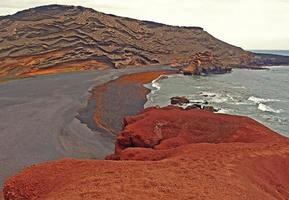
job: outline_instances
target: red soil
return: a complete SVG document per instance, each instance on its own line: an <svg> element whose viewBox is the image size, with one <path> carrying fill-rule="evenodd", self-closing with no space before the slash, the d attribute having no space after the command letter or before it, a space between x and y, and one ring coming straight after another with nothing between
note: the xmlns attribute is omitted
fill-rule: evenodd
<svg viewBox="0 0 289 200"><path fill-rule="evenodd" d="M124 120L126 124L124 131L120 133L117 139L116 154L110 157L128 161L114 161L78 160L70 159L39 164L26 169L7 180L4 186L4 194L6 199L142 199L240 199L289 199L289 142L287 138L281 136L255 121L246 117L217 114L201 110L183 110L174 106L160 109L151 108L133 117L128 117Z"/></svg>
<svg viewBox="0 0 289 200"><path fill-rule="evenodd" d="M132 74L130 74L123 76L116 80L120 83L127 82L135 82L143 84L148 83L160 76L160 75L169 74L175 73L177 71L171 70L161 70L163 71L158 71L144 72Z"/></svg>

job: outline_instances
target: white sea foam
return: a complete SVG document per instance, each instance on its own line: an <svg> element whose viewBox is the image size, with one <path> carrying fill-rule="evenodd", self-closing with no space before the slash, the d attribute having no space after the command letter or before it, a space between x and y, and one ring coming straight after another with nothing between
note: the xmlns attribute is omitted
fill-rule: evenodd
<svg viewBox="0 0 289 200"><path fill-rule="evenodd" d="M190 103L195 104L199 103L202 104L209 103L205 100L201 99L190 99L192 98L189 99Z"/></svg>
<svg viewBox="0 0 289 200"><path fill-rule="evenodd" d="M194 88L198 89L202 89L206 87L202 86L194 86Z"/></svg>
<svg viewBox="0 0 289 200"><path fill-rule="evenodd" d="M258 109L262 111L267 112L279 113L282 111L280 110L275 110L272 108L262 103L261 102L258 106Z"/></svg>
<svg viewBox="0 0 289 200"><path fill-rule="evenodd" d="M214 97L218 95L217 93L209 92L201 92L200 94L201 96L210 97Z"/></svg>
<svg viewBox="0 0 289 200"><path fill-rule="evenodd" d="M225 114L230 113L233 111L231 109L227 109L221 108L221 109L216 112L218 113L222 113Z"/></svg>
<svg viewBox="0 0 289 200"><path fill-rule="evenodd" d="M155 90L160 90L161 88L160 84L157 82L157 79L152 81L152 86L154 89Z"/></svg>
<svg viewBox="0 0 289 200"><path fill-rule="evenodd" d="M228 101L228 98L226 97L215 96L217 97L213 97L210 102L217 103L223 103Z"/></svg>
<svg viewBox="0 0 289 200"><path fill-rule="evenodd" d="M240 101L233 101L235 102L231 102L228 104L237 105L251 105L254 103Z"/></svg>
<svg viewBox="0 0 289 200"><path fill-rule="evenodd" d="M244 86L233 86L230 88L239 89L246 89L246 87Z"/></svg>
<svg viewBox="0 0 289 200"><path fill-rule="evenodd" d="M250 101L252 101L258 104L261 103L272 102L281 101L277 99L265 99L252 96L247 99Z"/></svg>
<svg viewBox="0 0 289 200"><path fill-rule="evenodd" d="M218 103L223 103L229 101L227 100L232 100L233 102L234 98L232 96L228 95L223 95L218 93L210 92L201 92L200 95L204 97L210 98L209 102Z"/></svg>
<svg viewBox="0 0 289 200"><path fill-rule="evenodd" d="M234 97L228 94L226 95L230 100L234 101Z"/></svg>

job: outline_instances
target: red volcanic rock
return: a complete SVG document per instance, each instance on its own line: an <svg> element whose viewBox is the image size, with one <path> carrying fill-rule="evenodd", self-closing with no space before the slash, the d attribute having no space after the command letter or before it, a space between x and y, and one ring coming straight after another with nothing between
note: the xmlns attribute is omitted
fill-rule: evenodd
<svg viewBox="0 0 289 200"><path fill-rule="evenodd" d="M217 114L207 111L196 109L191 109L185 110L178 107L170 106L161 109L157 108L148 108L138 115L128 117L124 119L124 129L117 137L114 159L118 159L125 160L130 159L128 154L133 155L131 159L136 159L146 160L145 158L141 159L141 155L137 156L134 154L143 154L140 150L135 147L149 148L155 151L172 149L186 144L199 143L226 143L237 142L248 143L275 142L283 139L283 137L257 122L247 117L226 115L227 114ZM156 160L156 157L149 157L149 160ZM144 150L146 155L149 150ZM159 153L155 154L159 157Z"/></svg>
<svg viewBox="0 0 289 200"><path fill-rule="evenodd" d="M4 195L6 200L25 199L74 200L87 199L131 199L154 200L181 199L194 199L199 200L220 199L225 200L238 199L242 200L255 199L289 199L289 142L287 138L281 136L255 121L246 117L219 114L197 109L186 109L170 106L163 108L148 108L138 115L125 118L125 126L123 131L118 135L115 154L111 155L107 159L120 159L120 161L105 160L107 161L69 159L39 164L25 169L18 174L8 179L4 185Z"/></svg>

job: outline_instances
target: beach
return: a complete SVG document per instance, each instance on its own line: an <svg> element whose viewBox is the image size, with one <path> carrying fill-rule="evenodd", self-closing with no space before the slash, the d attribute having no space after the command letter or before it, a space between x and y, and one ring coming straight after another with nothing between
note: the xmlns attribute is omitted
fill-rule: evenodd
<svg viewBox="0 0 289 200"><path fill-rule="evenodd" d="M103 132L98 130L92 130L78 120L79 111L87 106L87 100L91 93L89 92L95 87L101 85L126 74L143 72L161 70L169 70L171 67L165 67L155 66L155 67L121 69L100 70L81 72L74 72L37 76L23 79L15 80L0 84L0 107L1 111L0 116L0 128L1 132L0 139L0 173L1 175L0 180L1 186L5 178L14 174L24 168L36 163L59 159L68 157L81 158L102 159L107 155L113 152L115 135L109 134L103 134Z"/></svg>

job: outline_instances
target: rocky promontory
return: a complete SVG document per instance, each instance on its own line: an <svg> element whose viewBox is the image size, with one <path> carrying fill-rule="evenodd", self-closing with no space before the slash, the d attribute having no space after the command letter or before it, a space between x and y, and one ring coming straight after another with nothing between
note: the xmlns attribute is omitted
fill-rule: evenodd
<svg viewBox="0 0 289 200"><path fill-rule="evenodd" d="M134 116L126 117L124 130L118 134L115 150L115 154L107 157L116 161L107 160L105 161L68 159L33 165L7 180L4 186L4 193L5 199L136 199L245 199L289 199L289 178L289 140L257 122L246 117L219 114L198 109L183 109L178 107L170 106L163 108L149 108Z"/></svg>

